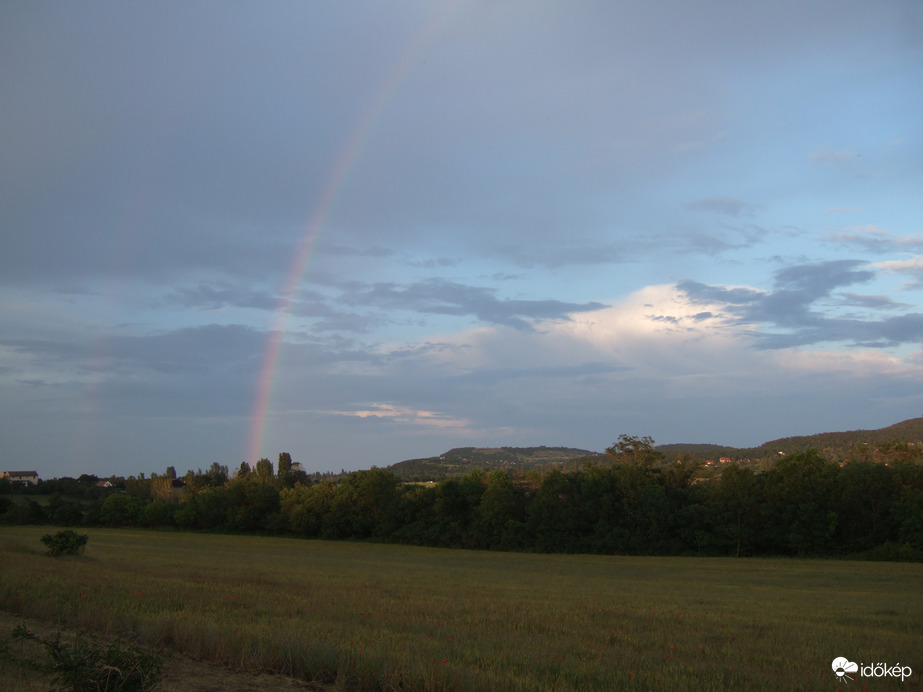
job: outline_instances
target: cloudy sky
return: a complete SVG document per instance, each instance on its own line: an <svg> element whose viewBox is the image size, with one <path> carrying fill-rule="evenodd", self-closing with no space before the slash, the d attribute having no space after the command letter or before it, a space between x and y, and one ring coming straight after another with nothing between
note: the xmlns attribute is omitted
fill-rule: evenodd
<svg viewBox="0 0 923 692"><path fill-rule="evenodd" d="M658 442L710 442L747 446L790 435L885 426L923 413L923 6L918 0L500 2L347 2L4 3L0 14L0 468L38 470L43 477L196 469L289 453L311 471L369 468L462 446L563 445L602 450L622 434L651 435Z"/></svg>

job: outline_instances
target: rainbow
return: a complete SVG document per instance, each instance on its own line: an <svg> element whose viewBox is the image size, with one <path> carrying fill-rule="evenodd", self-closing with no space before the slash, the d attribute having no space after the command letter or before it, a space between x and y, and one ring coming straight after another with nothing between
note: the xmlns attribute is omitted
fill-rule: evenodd
<svg viewBox="0 0 923 692"><path fill-rule="evenodd" d="M360 154L374 123L399 85L408 75L422 53L448 25L451 19L458 14L461 4L444 3L425 25L391 67L369 101L369 105L339 155L326 181L313 212L308 220L294 259L288 272L259 373L255 400L251 415L249 439L246 461L252 464L264 455L262 448L276 375L292 309L327 218Z"/></svg>

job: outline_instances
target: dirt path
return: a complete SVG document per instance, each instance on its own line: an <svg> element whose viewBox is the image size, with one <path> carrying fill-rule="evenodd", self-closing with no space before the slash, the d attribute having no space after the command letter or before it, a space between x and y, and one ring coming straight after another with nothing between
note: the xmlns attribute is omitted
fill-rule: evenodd
<svg viewBox="0 0 923 692"><path fill-rule="evenodd" d="M309 690L317 692L335 692L336 687L296 680L283 676L250 673L226 669L186 657L180 654L172 654L167 665L167 675L157 688L155 692L249 692L255 690ZM22 621L30 631L43 638L53 638L58 630L52 624L0 611L0 652L5 644L9 646L8 654L0 657L0 678L5 692L46 692L51 681L50 676L45 676L30 666L28 662L46 662L47 658L43 648L35 642L11 642L11 630Z"/></svg>

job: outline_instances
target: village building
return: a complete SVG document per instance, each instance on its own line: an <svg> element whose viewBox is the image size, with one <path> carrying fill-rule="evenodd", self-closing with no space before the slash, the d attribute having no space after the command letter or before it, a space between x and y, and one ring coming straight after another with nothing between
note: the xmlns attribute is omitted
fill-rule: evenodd
<svg viewBox="0 0 923 692"><path fill-rule="evenodd" d="M38 485L39 479L39 474L35 471L5 471L0 473L0 480L6 479L15 482L26 483L32 485Z"/></svg>

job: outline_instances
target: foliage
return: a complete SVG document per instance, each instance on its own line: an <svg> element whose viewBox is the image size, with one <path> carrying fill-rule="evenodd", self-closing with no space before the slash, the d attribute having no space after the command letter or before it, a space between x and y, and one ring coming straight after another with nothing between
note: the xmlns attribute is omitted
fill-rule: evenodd
<svg viewBox="0 0 923 692"><path fill-rule="evenodd" d="M87 491L89 478L57 486L44 507L30 497L8 500L0 524L57 523L61 525L104 525L292 535L307 538L370 540L445 547L554 552L651 555L844 556L912 560L923 553L923 445L901 439L855 447L843 458L826 449L809 449L779 456L760 466L728 458L709 466L694 453L662 452L650 437L623 435L601 455L549 462L582 451L562 448L459 448L446 454L447 469L467 469L437 482L406 483L393 467L322 476L295 470L289 453L280 453L277 472L268 458L259 459L252 471L245 461L234 479L228 480L227 467L214 463L207 472L188 470L184 482L155 474L124 480L125 488L79 499L66 496L61 490L72 485ZM526 471L524 459L536 461ZM484 470L472 465L486 461Z"/></svg>
<svg viewBox="0 0 923 692"><path fill-rule="evenodd" d="M449 478L459 478L467 474L473 469L517 471L552 468L580 458L593 456L593 452L586 450L562 447L523 447L481 448L469 447L452 449L437 457L407 460L389 466L387 470L392 472L403 481L443 480Z"/></svg>
<svg viewBox="0 0 923 692"><path fill-rule="evenodd" d="M57 557L65 555L76 555L83 554L89 538L88 535L78 534L72 530L66 530L58 532L54 535L46 534L40 539L48 548L47 554L53 557Z"/></svg>
<svg viewBox="0 0 923 692"><path fill-rule="evenodd" d="M640 437L621 434L617 442L606 449L606 453L622 463L628 462L650 467L664 458L664 454L655 449L654 440L650 436Z"/></svg>
<svg viewBox="0 0 923 692"><path fill-rule="evenodd" d="M13 640L30 640L43 645L50 659L55 683L62 685L58 692L145 692L157 686L164 676L164 662L160 656L146 652L133 645L110 641L104 644L94 640L85 641L78 637L73 646L62 641L60 631L54 639L42 638L31 632L22 623L13 629Z"/></svg>
<svg viewBox="0 0 923 692"><path fill-rule="evenodd" d="M134 496L124 493L115 493L106 498L102 505L100 512L100 522L108 526L113 527L136 525L141 516L143 505L141 501Z"/></svg>
<svg viewBox="0 0 923 692"><path fill-rule="evenodd" d="M262 458L257 461L254 472L260 480L261 482L270 483L274 478L274 472L272 462L267 458Z"/></svg>

